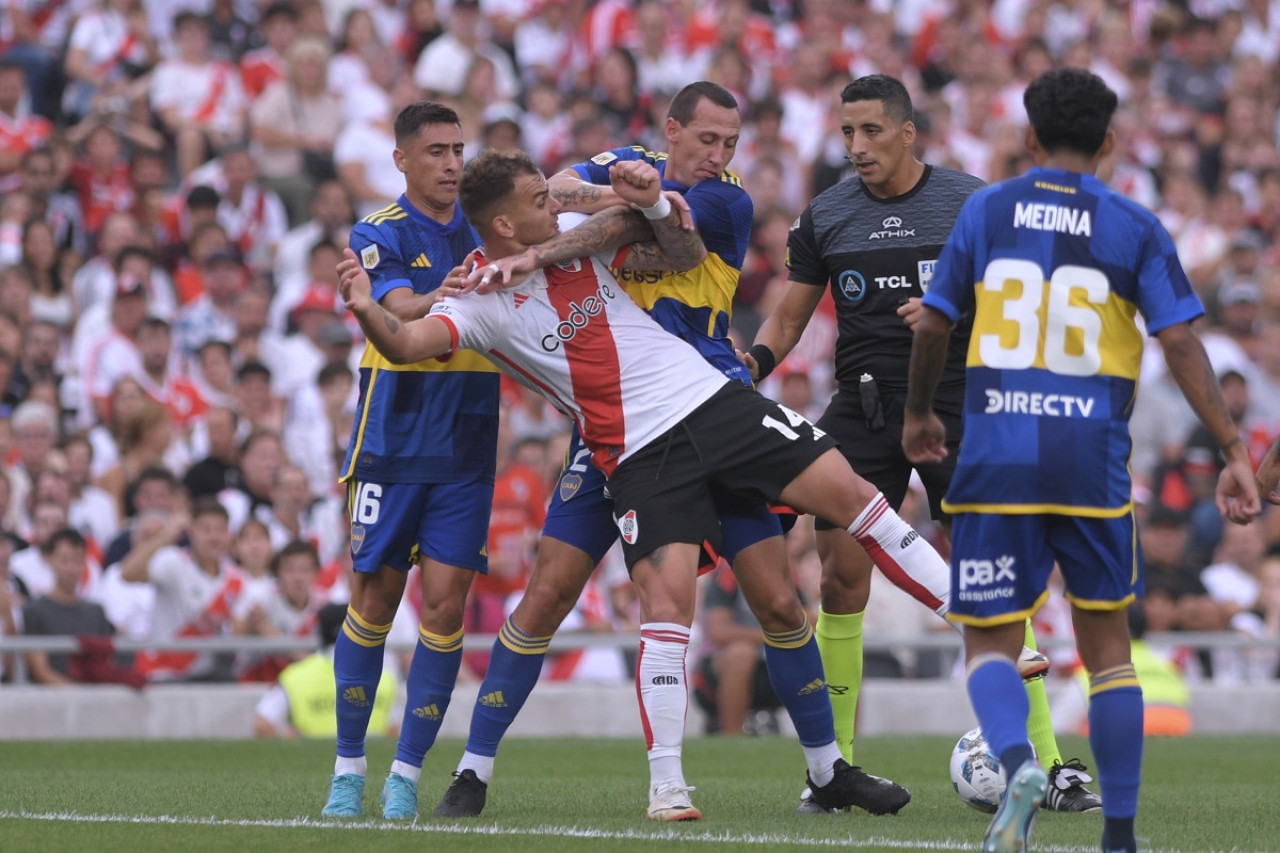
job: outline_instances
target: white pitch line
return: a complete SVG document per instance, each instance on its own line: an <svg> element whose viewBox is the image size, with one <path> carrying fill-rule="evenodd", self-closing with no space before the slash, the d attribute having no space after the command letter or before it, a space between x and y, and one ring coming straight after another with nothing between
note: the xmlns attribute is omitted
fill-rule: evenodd
<svg viewBox="0 0 1280 853"><path fill-rule="evenodd" d="M823 848L828 847L893 849L927 851L971 851L974 845L972 840L959 841L948 839L941 841L907 840L874 836L859 838L850 836L819 838L770 833L682 832L670 828L665 832L658 830L602 830L572 826L543 825L523 828L471 823L399 823L369 820L351 821L324 820L308 817L289 819L231 819L174 815L80 814L72 812L33 812L0 810L0 820L12 820L104 824L134 824L213 827L300 828L335 830L368 830L501 837L568 837L598 840L639 840L742 844L751 846L782 845ZM1094 853L1095 847L1036 845L1041 853ZM1249 853L1236 848L1225 851L1208 851L1212 853ZM1165 849L1151 853L1192 853L1173 849Z"/></svg>

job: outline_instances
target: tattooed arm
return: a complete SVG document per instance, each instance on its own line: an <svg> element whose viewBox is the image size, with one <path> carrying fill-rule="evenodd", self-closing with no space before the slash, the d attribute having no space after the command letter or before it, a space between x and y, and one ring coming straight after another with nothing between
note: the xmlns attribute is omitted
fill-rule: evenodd
<svg viewBox="0 0 1280 853"><path fill-rule="evenodd" d="M368 340L385 358L396 364L409 364L449 353L453 347L453 337L448 323L437 317L426 317L403 322L372 298L369 278L352 250L346 248L343 261L338 265L340 289L346 305L358 321ZM449 275L461 274L462 268L458 268Z"/></svg>
<svg viewBox="0 0 1280 853"><path fill-rule="evenodd" d="M627 203L612 188L594 184L582 179L574 169L568 168L552 176L548 181L548 186L553 197L568 211L592 214L616 206L626 207Z"/></svg>

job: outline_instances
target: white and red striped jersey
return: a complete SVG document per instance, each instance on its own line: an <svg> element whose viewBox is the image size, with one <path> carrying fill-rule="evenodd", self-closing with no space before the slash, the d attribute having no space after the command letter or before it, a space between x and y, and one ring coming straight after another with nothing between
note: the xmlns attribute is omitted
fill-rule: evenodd
<svg viewBox="0 0 1280 853"><path fill-rule="evenodd" d="M518 286L488 295L471 294L441 301L430 313L448 323L457 349L483 351L492 361L519 381L538 391L576 422L597 466L608 475L625 459L662 435L718 391L729 380L701 357L691 346L660 328L626 293L606 267L625 258L625 248L616 258L582 258L536 272Z"/></svg>

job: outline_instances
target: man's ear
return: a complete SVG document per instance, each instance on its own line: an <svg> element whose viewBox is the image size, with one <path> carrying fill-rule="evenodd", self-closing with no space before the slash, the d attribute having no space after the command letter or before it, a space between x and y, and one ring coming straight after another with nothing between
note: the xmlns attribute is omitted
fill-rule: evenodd
<svg viewBox="0 0 1280 853"><path fill-rule="evenodd" d="M493 217L491 221L491 228L494 233L504 238L509 239L514 236L514 225L506 215L502 214L498 214Z"/></svg>

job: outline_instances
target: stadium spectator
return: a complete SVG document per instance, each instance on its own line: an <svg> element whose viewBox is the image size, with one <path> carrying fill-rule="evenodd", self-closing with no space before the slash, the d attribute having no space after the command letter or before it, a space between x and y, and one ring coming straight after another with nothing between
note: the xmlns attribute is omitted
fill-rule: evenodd
<svg viewBox="0 0 1280 853"><path fill-rule="evenodd" d="M308 542L293 540L278 550L271 559L269 566L271 585L248 585L232 612L233 630L237 635L250 636L312 638L316 636L316 619L317 605L313 598L313 586L320 569L320 563L314 547ZM237 680L274 683L288 665L302 658L301 654L286 653L258 655L241 653L236 659Z"/></svg>
<svg viewBox="0 0 1280 853"><path fill-rule="evenodd" d="M329 56L328 46L318 38L298 38L287 49L286 76L269 84L249 109L250 136L254 144L252 151L262 184L276 192L284 202L291 222L300 223L304 218L317 182L334 179L333 148L343 124L339 99L327 87L325 74Z"/></svg>
<svg viewBox="0 0 1280 853"><path fill-rule="evenodd" d="M62 183L58 181L52 152L46 148L38 148L26 153L22 158L20 167L21 177L19 189L28 200L30 217L45 220L54 230L56 246L71 248L83 254L87 247L87 240L83 227L83 218L77 198L73 194L62 191Z"/></svg>
<svg viewBox="0 0 1280 853"><path fill-rule="evenodd" d="M4 403L9 406L15 405L27 397L33 385L40 382L47 382L60 389L64 376L58 365L60 343L59 328L43 320L34 319L23 327L21 347L13 367L13 372L4 392Z"/></svg>
<svg viewBox="0 0 1280 853"><path fill-rule="evenodd" d="M287 67L285 55L297 37L298 14L292 5L284 0L277 0L268 4L262 11L258 21L261 37L265 43L260 47L249 50L239 59L241 84L247 98L251 103L256 101L269 85L285 77Z"/></svg>
<svg viewBox="0 0 1280 853"><path fill-rule="evenodd" d="M702 598L700 625L706 648L696 667L693 692L707 715L707 733L735 737L749 733L760 734L777 733L777 723L772 714L782 706L770 683L763 654L764 635L758 619L752 613L729 566L721 563L708 577Z"/></svg>
<svg viewBox="0 0 1280 853"><path fill-rule="evenodd" d="M166 407L148 398L137 410L124 413L119 422L119 459L95 482L114 499L120 516L124 518L132 517L136 511L134 500L140 473L153 466L166 466L172 446L175 442L173 419Z"/></svg>
<svg viewBox="0 0 1280 853"><path fill-rule="evenodd" d="M212 153L217 154L242 135L245 105L238 72L228 63L210 59L209 21L194 12L182 11L172 18L176 55L159 63L150 77L149 103L172 141L176 154L180 178L188 176Z"/></svg>
<svg viewBox="0 0 1280 853"><path fill-rule="evenodd" d="M241 252L246 264L253 270L264 271L271 269L276 244L288 229L288 219L285 207L277 194L259 180L258 169L247 145L238 142L223 147L218 158L205 163L192 172L188 179L193 183L207 184L219 192L217 220L225 229L228 237Z"/></svg>
<svg viewBox="0 0 1280 853"><path fill-rule="evenodd" d="M53 567L49 562L46 547L54 534L69 525L66 507L54 499L46 499L36 501L27 510L30 522L24 533L29 546L16 552L11 556L9 564L10 575L25 601L31 601L46 595L54 588L57 579ZM77 576L77 584L82 580Z"/></svg>
<svg viewBox="0 0 1280 853"><path fill-rule="evenodd" d="M120 532L121 520L116 504L111 495L91 482L92 459L93 449L88 439L82 435L73 435L64 440L60 448L65 467L65 474L70 500L68 511L69 526L84 533L92 542L95 555L101 557Z"/></svg>
<svg viewBox="0 0 1280 853"><path fill-rule="evenodd" d="M14 409L9 420L16 452L6 467L12 489L12 505L15 509L17 526L21 529L29 523L28 502L34 492L34 485L38 477L54 463L52 452L62 436L56 411L45 403L34 400L25 400Z"/></svg>
<svg viewBox="0 0 1280 853"><path fill-rule="evenodd" d="M279 434L270 429L256 426L240 444L239 453L240 482L218 493L217 500L228 510L230 527L234 533L248 518L257 516L260 509L270 510L272 503L271 497L278 473L283 463L283 456Z"/></svg>
<svg viewBox="0 0 1280 853"><path fill-rule="evenodd" d="M165 640L181 637L219 636L230 632L231 614L242 592L244 581L243 575L231 559L227 512L218 503L206 500L193 504L189 518L175 517L185 523L171 525L167 531L171 542L176 543L184 527L190 542L186 548L171 543L160 547L147 561L137 560L122 564L122 577L126 582L148 582L155 589L155 603L151 618L152 639ZM151 681L223 681L231 678L229 655L166 651L148 651L138 655L134 665Z"/></svg>
<svg viewBox="0 0 1280 853"><path fill-rule="evenodd" d="M483 19L479 0L454 0L445 23L445 32L428 44L417 58L413 71L413 82L429 95L456 97L463 93L465 80L475 58L481 57L492 63L494 75L494 92L500 100L513 101L519 93L519 80L510 57L484 35Z"/></svg>
<svg viewBox="0 0 1280 853"><path fill-rule="evenodd" d="M210 340L234 341L236 333L234 307L236 298L245 285L247 276L239 249L230 244L210 251L204 258L200 272L205 292L181 308L174 324L174 337L179 352L183 358L193 358L204 343Z"/></svg>
<svg viewBox="0 0 1280 853"><path fill-rule="evenodd" d="M53 126L46 116L31 111L31 106L25 97L27 93L27 74L22 65L8 57L0 59L0 191L10 192L18 187L22 181L18 171L24 155L40 147L53 131Z"/></svg>
<svg viewBox="0 0 1280 853"><path fill-rule="evenodd" d="M334 159L339 179L355 205L356 215L361 218L368 217L393 202L403 190L404 178L397 167L395 158L394 117L404 108L418 100L420 91L410 77L400 76L389 79L383 103L351 120L339 135L334 147Z"/></svg>
<svg viewBox="0 0 1280 853"><path fill-rule="evenodd" d="M83 599L78 592L86 558L86 541L77 530L64 527L54 532L41 547L44 559L51 568L54 580L48 593L30 601L22 608L23 634L35 636L112 636L116 632L100 604ZM71 654L36 651L27 653L25 661L29 677L34 683L50 685L70 684L76 681L70 674Z"/></svg>
<svg viewBox="0 0 1280 853"><path fill-rule="evenodd" d="M321 607L317 614L321 648L314 654L285 668L280 674L279 682L264 695L255 710L254 733L256 737L290 737L333 738L337 731L333 648L341 632L346 613L346 605L332 603ZM398 737L398 726L392 719L391 710L398 687L396 679L388 669L381 676L372 706L369 728L374 736Z"/></svg>
<svg viewBox="0 0 1280 853"><path fill-rule="evenodd" d="M59 252L53 227L42 219L29 219L22 235L22 264L32 284L30 299L30 316L32 320L52 324L60 332L68 332L74 323L75 309L70 292L70 283L63 280L58 256Z"/></svg>
<svg viewBox="0 0 1280 853"><path fill-rule="evenodd" d="M277 246L273 276L273 292L269 314L271 328L280 333L287 332L288 316L314 279L310 272L312 248L323 240L345 249L354 217L351 200L338 180L329 180L317 184L310 206L310 218L297 225L283 236Z"/></svg>

